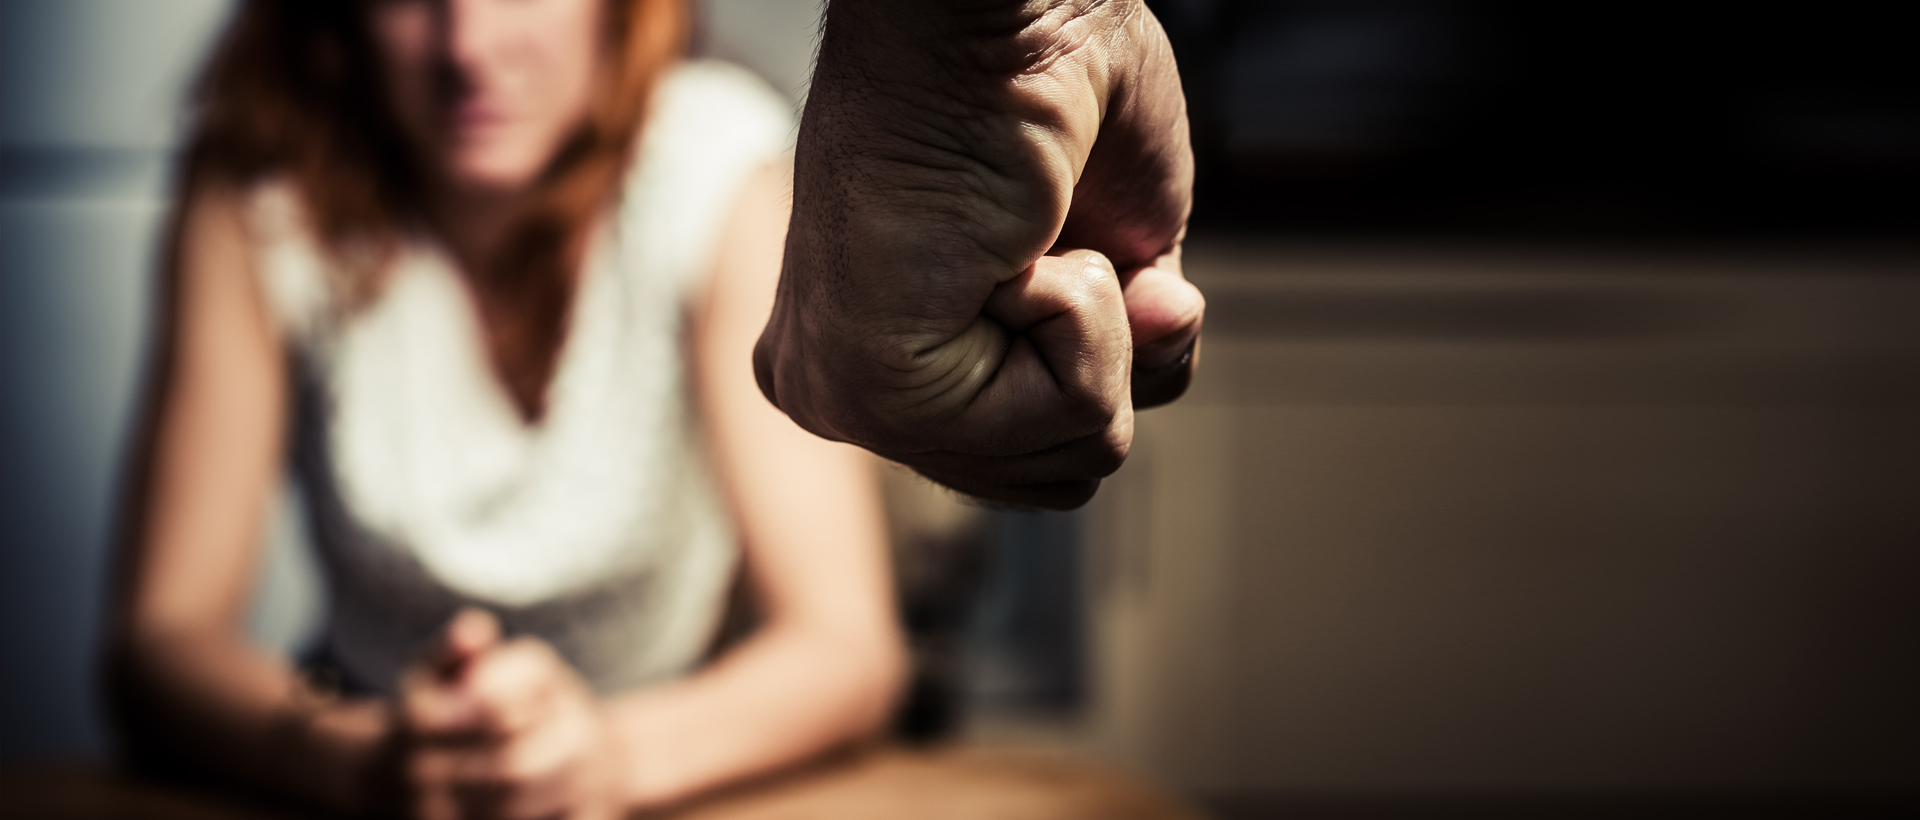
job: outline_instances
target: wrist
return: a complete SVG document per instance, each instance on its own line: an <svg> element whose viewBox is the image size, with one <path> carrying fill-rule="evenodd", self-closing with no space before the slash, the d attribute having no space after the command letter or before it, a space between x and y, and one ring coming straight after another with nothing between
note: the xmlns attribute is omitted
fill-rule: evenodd
<svg viewBox="0 0 1920 820"><path fill-rule="evenodd" d="M294 765L288 768L295 790L331 808L356 813L376 812L399 805L400 791L396 740L390 708L383 702L370 700L350 701L312 700L294 705L290 718Z"/></svg>
<svg viewBox="0 0 1920 820"><path fill-rule="evenodd" d="M688 791L676 766L676 757L663 747L662 738L667 731L654 716L647 693L633 693L623 697L602 702L600 712L612 758L616 761L617 792L623 805L630 810L646 810L668 805L685 796Z"/></svg>

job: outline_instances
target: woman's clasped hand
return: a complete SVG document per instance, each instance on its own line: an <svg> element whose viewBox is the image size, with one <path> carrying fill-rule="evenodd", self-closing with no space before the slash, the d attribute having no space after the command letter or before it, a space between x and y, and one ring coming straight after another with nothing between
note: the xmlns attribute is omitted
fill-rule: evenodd
<svg viewBox="0 0 1920 820"><path fill-rule="evenodd" d="M402 677L397 709L403 727L402 765L409 809L419 820L455 820L459 818L562 818L588 820L622 816L630 802L623 789L627 752L591 689L548 643L529 636L503 640L497 620L482 610L468 608L455 616L432 653L411 667Z"/></svg>

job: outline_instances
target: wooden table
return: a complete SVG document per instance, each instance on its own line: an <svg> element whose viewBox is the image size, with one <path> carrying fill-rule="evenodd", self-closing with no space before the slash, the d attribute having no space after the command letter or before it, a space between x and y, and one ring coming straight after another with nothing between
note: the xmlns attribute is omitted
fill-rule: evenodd
<svg viewBox="0 0 1920 820"><path fill-rule="evenodd" d="M1061 754L963 746L931 750L880 748L847 753L802 769L751 782L668 811L647 815L648 820L1038 820L1199 820L1200 813L1140 778ZM102 764L32 766L0 773L0 816L56 820L101 820L127 818L162 820L287 820L313 816L298 809L272 806L232 795L195 791L127 776Z"/></svg>

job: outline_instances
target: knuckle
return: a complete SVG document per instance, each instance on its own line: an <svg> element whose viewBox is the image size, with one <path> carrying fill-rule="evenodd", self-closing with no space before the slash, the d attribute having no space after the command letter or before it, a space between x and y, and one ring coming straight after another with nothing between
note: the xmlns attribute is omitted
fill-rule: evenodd
<svg viewBox="0 0 1920 820"><path fill-rule="evenodd" d="M496 692L502 688L510 685L513 680L527 674L532 668L531 660L523 645L517 641L502 646L474 667L469 674L469 685L480 691Z"/></svg>
<svg viewBox="0 0 1920 820"><path fill-rule="evenodd" d="M1110 424L1118 413L1121 398L1119 386L1107 378L1086 378L1066 396L1063 418L1074 432L1084 435L1096 432Z"/></svg>
<svg viewBox="0 0 1920 820"><path fill-rule="evenodd" d="M1127 456L1130 445L1126 443L1111 443L1095 451L1089 462L1090 473L1096 477L1103 478L1111 475L1122 466Z"/></svg>
<svg viewBox="0 0 1920 820"><path fill-rule="evenodd" d="M1095 250L1088 249L1073 252L1072 256L1083 262L1078 273L1088 288L1104 288L1108 283L1117 279L1116 267L1109 257Z"/></svg>
<svg viewBox="0 0 1920 820"><path fill-rule="evenodd" d="M554 667L565 664L558 652L550 643L535 637L523 637L517 639L510 644L510 648L524 656L529 662L543 665L549 667Z"/></svg>
<svg viewBox="0 0 1920 820"><path fill-rule="evenodd" d="M785 410L781 403L773 345L768 336L763 336L755 346L752 358L755 378L758 388L767 401L777 409Z"/></svg>
<svg viewBox="0 0 1920 820"><path fill-rule="evenodd" d="M501 785L516 788L525 787L538 782L552 774L556 767L555 762L527 744L513 744L502 750L497 759L494 770L495 776Z"/></svg>
<svg viewBox="0 0 1920 820"><path fill-rule="evenodd" d="M476 690L496 697L509 699L528 684L555 676L564 663L549 645L534 638L519 638L504 645L473 670L471 684Z"/></svg>

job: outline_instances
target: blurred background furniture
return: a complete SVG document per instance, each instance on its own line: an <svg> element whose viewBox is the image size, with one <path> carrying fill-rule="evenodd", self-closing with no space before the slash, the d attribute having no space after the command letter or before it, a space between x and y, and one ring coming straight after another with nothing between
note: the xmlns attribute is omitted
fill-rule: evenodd
<svg viewBox="0 0 1920 820"><path fill-rule="evenodd" d="M1597 248L1194 241L1187 264L1211 303L1202 372L1184 401L1141 415L1134 454L1088 510L1095 685L1084 720L1062 735L1155 772L1237 817L1291 816L1275 807L1386 796L1437 805L1492 796L1533 797L1569 810L1613 796L1767 797L1904 793L1909 809L1919 782L1920 600L1912 592L1920 571L1920 424L1920 288L1914 252L1719 246Z"/></svg>

